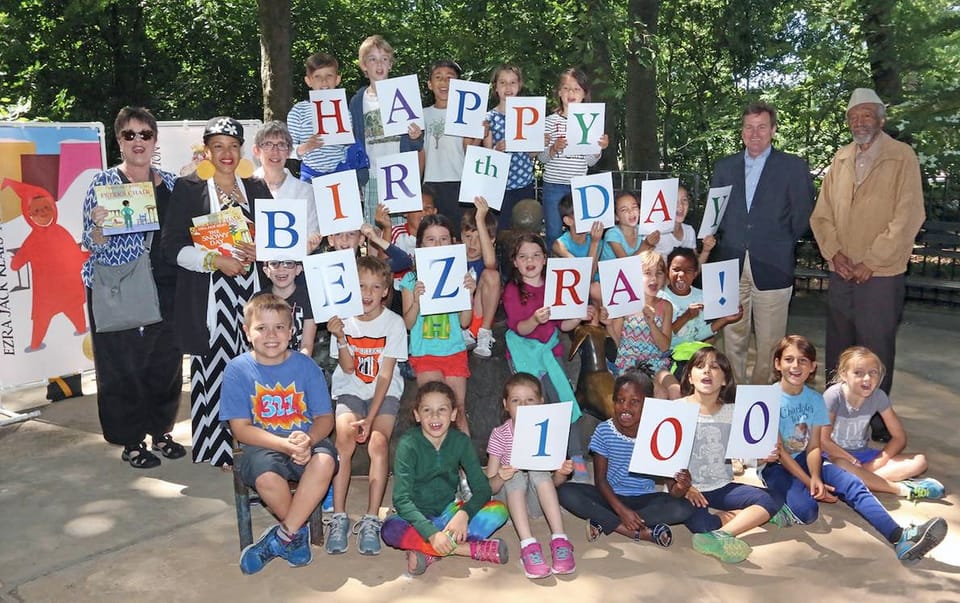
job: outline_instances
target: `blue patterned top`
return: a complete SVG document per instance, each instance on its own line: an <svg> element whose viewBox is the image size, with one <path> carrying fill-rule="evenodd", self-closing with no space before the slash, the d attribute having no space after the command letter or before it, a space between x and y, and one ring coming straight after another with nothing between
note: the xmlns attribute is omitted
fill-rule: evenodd
<svg viewBox="0 0 960 603"><path fill-rule="evenodd" d="M81 276L86 287L91 287L94 264L117 266L138 258L145 249L145 233L141 232L120 234L107 236L104 244L93 243L92 232L95 227L91 215L97 204L94 187L104 185L116 185L124 183L117 166L96 174L88 188L83 203L83 230L82 243L92 253L82 267ZM176 178L174 174L161 170L155 170L160 174L164 186L172 191ZM159 231L154 231L153 245L159 245Z"/></svg>
<svg viewBox="0 0 960 603"><path fill-rule="evenodd" d="M532 184L534 176L534 160L527 152L510 152L510 164L506 189L511 190L521 189ZM494 146L505 137L505 114L494 109L488 112L486 118L488 122Z"/></svg>

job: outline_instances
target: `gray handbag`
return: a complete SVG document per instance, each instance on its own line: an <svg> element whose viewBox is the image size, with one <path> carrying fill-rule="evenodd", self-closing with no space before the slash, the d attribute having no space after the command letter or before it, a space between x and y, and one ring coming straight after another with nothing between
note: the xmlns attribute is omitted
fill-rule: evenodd
<svg viewBox="0 0 960 603"><path fill-rule="evenodd" d="M136 259L117 266L95 264L91 289L94 320L97 332L111 332L132 329L156 323L162 320L156 286L153 276L149 249L151 237L148 237L145 251Z"/></svg>

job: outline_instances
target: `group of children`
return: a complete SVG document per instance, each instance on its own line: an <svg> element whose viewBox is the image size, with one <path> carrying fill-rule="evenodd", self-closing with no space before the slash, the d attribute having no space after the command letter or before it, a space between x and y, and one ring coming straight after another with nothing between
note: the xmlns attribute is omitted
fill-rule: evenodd
<svg viewBox="0 0 960 603"><path fill-rule="evenodd" d="M715 241L707 236L698 255L693 229L683 222L691 200L682 187L672 232L638 235L639 200L635 192L619 192L615 199L616 225L605 232L599 222L587 233L575 233L569 178L585 173L599 156L564 157L567 105L590 100L590 88L579 69L565 70L556 89L560 108L548 121L544 198L547 240L534 233L513 233L509 246L509 275L500 272L495 245L499 228L509 225L511 206L533 195L533 154L513 153L500 223L481 196L464 212L457 203L459 184L447 160L472 143L502 149L505 100L522 90L521 70L503 65L493 75L496 102L483 140L451 139L433 122L398 137L382 137L375 83L388 77L394 52L382 38L373 35L360 46L360 66L371 82L349 102L357 143L350 147L326 144L308 128L304 102L295 106L288 119L304 179L339 169L359 169L366 199L376 199L375 182L362 170L380 155L423 148L426 167L422 208L395 225L383 206L366 204L367 222L359 231L327 236L327 248L357 250L363 313L350 319L332 318L326 325L335 366L328 389L322 370L310 358L317 327L295 279L303 269L297 262L269 262L265 268L273 289L252 299L244 310L244 329L253 350L233 360L226 368L221 416L243 448L237 468L280 521L241 553L241 571L254 574L277 556L298 567L311 562L308 516L332 486L333 512L327 518L326 552L347 552L351 526L346 507L352 457L358 445L367 445L370 463L366 511L352 527L360 554L379 555L382 542L407 552L407 571L417 576L442 557L456 555L501 564L508 560L507 545L493 534L510 518L520 540L520 564L528 578L575 573L576 563L561 508L587 521L588 541L612 532L667 548L674 541L670 525L685 524L694 535L693 548L729 563L746 560L751 548L740 535L768 522L781 526L815 521L819 502L847 501L892 543L900 560L917 560L944 538L947 524L939 518L906 529L896 524L870 491L897 493L911 498L942 497L943 487L933 479L909 480L927 469L923 456L903 456L906 439L887 398L877 388L883 368L870 350L856 349L844 356L825 401L806 385L816 367L816 351L803 337L786 337L773 355L782 394L781 442L758 472L767 488L737 482L722 446L729 434L736 383L727 358L708 344L701 344L680 372L673 371L673 351L710 338L740 315L705 322L701 292L692 285ZM602 259L635 256L643 268L644 308L632 316L610 319L593 280L586 321L603 324L616 345L614 414L592 433L593 481L587 469L574 392L563 368L561 332L574 329L581 319L554 320L544 299L546 263L549 255ZM653 395L699 406L699 421L690 464L659 488L655 479L628 471L645 397ZM501 395L506 421L490 434L485 469L472 445L465 401L470 375L468 349L481 358L492 357L494 319L501 305L506 319L505 347L511 371ZM574 400L567 460L557 472L521 471L509 465L518 406ZM425 289L412 262L413 248L442 246L464 242L469 267L461 282L474 299L469 310L423 315L419 303ZM415 426L399 438L391 469L388 450L405 385L400 369L408 364L416 379ZM311 89L336 88L340 80L336 61L323 54L308 58L306 82ZM450 79L461 74L454 61L435 63L428 82L439 110L446 107ZM866 416L881 411L894 437L880 452L866 447ZM536 495L551 531L549 562L531 527L528 496ZM380 511L392 469L394 513L381 522ZM301 481L293 495L286 480Z"/></svg>

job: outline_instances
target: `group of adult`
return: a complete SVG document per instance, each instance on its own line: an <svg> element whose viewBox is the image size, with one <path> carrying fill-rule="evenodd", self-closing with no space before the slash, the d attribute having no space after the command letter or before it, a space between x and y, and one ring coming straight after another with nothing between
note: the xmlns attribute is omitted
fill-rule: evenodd
<svg viewBox="0 0 960 603"><path fill-rule="evenodd" d="M905 275L917 234L925 218L919 162L913 149L882 131L887 109L873 89L855 89L847 105L846 120L854 141L838 150L823 178L820 193L814 205L815 190L807 163L800 157L775 149L772 144L777 128L776 110L767 103L751 103L743 112L741 134L745 151L724 158L715 165L711 186L733 186L712 257L716 260L736 258L740 261L740 295L744 310L742 319L724 328L723 345L740 383L768 384L771 380L772 348L785 335L795 269L795 243L810 226L829 269L825 364L829 378L843 350L854 345L866 346L878 355L887 369L880 387L889 395L892 386L897 334L905 298ZM751 332L755 338L756 359L751 376L746 375L747 353ZM878 415L873 420L873 439L890 438Z"/></svg>
<svg viewBox="0 0 960 603"><path fill-rule="evenodd" d="M161 462L155 451L167 458L183 457L187 450L170 436L180 401L183 353L191 355L191 407L194 461L222 465L231 461L231 440L219 421L217 410L224 365L246 348L241 322L243 304L255 293L262 278L253 244L239 243L233 255L210 254L195 248L189 230L194 217L236 206L252 221L255 199L270 197L285 187L302 186L283 166L292 142L285 129L258 134L256 153L262 164L261 178L239 177L244 139L243 125L228 116L209 120L203 133L206 179L195 172L180 178L151 166L159 132L155 118L144 108L126 107L120 111L113 125L122 163L95 175L84 201L83 244L92 252L83 269L92 328L99 415L105 440L123 446L122 459L137 468L152 468ZM794 244L810 226L830 269L826 339L826 367L834 367L843 348L861 344L876 352L888 369L880 388L889 393L892 382L896 334L904 304L904 278L914 239L925 217L918 160L911 148L884 133L885 106L874 90L856 89L848 103L847 120L854 141L839 150L825 175L818 200L806 161L772 146L777 127L776 108L766 103L750 103L743 112L741 135L745 150L720 160L715 166L711 186L733 186L712 258L740 260L740 293L744 317L724 330L723 345L740 383L770 383L772 348L785 333L795 271ZM145 327L113 332L97 332L90 289L97 266L116 266L144 255L150 254L163 320ZM156 197L162 236L133 232L107 236L101 230L108 211L96 204L94 185L151 181ZM745 371L750 334L755 338L756 361L749 380Z"/></svg>

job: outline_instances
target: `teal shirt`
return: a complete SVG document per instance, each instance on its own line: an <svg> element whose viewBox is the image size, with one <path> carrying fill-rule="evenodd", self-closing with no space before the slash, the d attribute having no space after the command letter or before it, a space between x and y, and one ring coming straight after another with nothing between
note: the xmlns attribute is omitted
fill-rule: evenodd
<svg viewBox="0 0 960 603"><path fill-rule="evenodd" d="M472 442L467 435L451 427L438 450L424 435L420 426L415 426L403 434L395 451L394 470L393 504L399 516L411 524L425 540L440 531L430 519L440 516L444 510L455 498L459 480L459 469L463 468L473 496L461 507L471 519L490 500L492 492Z"/></svg>

